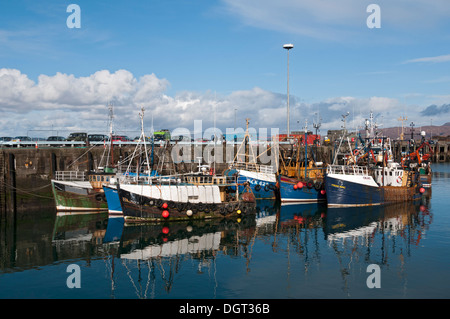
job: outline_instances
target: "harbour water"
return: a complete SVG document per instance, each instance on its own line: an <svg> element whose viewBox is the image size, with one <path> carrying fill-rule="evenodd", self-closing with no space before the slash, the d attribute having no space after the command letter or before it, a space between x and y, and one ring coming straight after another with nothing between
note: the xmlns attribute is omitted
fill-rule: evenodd
<svg viewBox="0 0 450 319"><path fill-rule="evenodd" d="M57 215L54 207L26 212L13 222L3 219L0 231L0 298L101 299L317 299L369 299L388 298L411 299L445 299L450 297L450 213L448 208L450 189L450 164L433 164L432 191L425 194L420 203L410 203L384 207L336 209L317 204L283 205L273 201L259 201L257 217L221 221L217 220L188 223L125 225L121 218L108 218L108 214ZM369 288L368 279L372 274L370 265L378 266L380 287ZM79 266L78 278L73 278L72 265ZM79 287L70 288L72 282L79 282Z"/></svg>

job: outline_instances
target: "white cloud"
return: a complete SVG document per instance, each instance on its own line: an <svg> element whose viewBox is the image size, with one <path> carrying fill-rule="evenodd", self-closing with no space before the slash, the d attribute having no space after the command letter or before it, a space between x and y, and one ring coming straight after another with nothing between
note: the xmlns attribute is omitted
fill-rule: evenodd
<svg viewBox="0 0 450 319"><path fill-rule="evenodd" d="M450 54L446 55L443 55L431 57L426 57L413 59L405 61L404 63L419 63L423 62L434 63L449 62L450 60Z"/></svg>
<svg viewBox="0 0 450 319"><path fill-rule="evenodd" d="M228 128L234 128L236 115L236 127L245 129L245 119L249 117L251 128L279 128L281 133L286 131L287 112L285 95L264 90L258 87L248 90L235 91L227 95L216 94L210 91L202 92L182 91L173 96L167 96L166 91L170 85L168 80L158 78L154 73L137 78L127 70L120 70L113 72L102 70L85 77L80 77L59 73L52 75L39 75L37 82L30 80L27 75L15 69L0 69L0 134L12 136L22 135L31 130L58 130L60 134L66 135L75 130L83 130L95 133L107 132L108 103L112 102L114 106L116 130L133 137L139 135L139 112L144 106L146 131L150 129L152 118L155 129L169 129L182 128L193 129L195 120L203 120L203 129L211 128L214 124L224 132ZM348 111L347 126L353 128L360 126L372 110L385 127L398 125L397 118L407 110L408 118L419 123L421 107L407 107L394 98L386 97L372 97L364 98L348 96L330 98L314 103L304 103L294 96L290 97L290 125L291 131L302 129L307 119L310 130L320 114L322 121L321 133L325 133L327 129L338 129L342 125L341 116Z"/></svg>

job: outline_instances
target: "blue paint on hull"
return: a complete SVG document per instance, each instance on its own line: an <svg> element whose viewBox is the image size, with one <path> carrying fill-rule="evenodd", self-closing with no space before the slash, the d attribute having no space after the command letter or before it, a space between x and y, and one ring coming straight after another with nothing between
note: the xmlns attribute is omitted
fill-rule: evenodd
<svg viewBox="0 0 450 319"><path fill-rule="evenodd" d="M117 189L112 187L107 186L103 186L104 194L105 194L108 206L108 211L110 215L122 215L123 212L120 200Z"/></svg>
<svg viewBox="0 0 450 319"><path fill-rule="evenodd" d="M309 188L305 185L300 189L294 189L294 185L296 185L299 181L305 184L304 181L283 177L279 177L279 182L280 200L283 202L317 202L326 200L326 195L321 193L321 190L323 190L323 185L317 189L313 186Z"/></svg>
<svg viewBox="0 0 450 319"><path fill-rule="evenodd" d="M328 207L338 206L362 206L381 205L389 203L412 200L413 201L418 200L422 197L417 187L410 187L406 188L402 187L396 187L392 188L371 186L331 177L328 174L325 179L325 185Z"/></svg>
<svg viewBox="0 0 450 319"><path fill-rule="evenodd" d="M325 177L325 187L328 206L360 206L379 205L383 203L384 199L382 195L382 189L379 187L365 185L351 182L327 176Z"/></svg>
<svg viewBox="0 0 450 319"><path fill-rule="evenodd" d="M245 190L244 182L248 182L251 189L256 199L276 199L277 197L278 191L276 183L263 180L259 179L250 178L246 176L239 175L237 171L233 169L228 169L223 175L232 176L237 173L238 192L241 193ZM230 185L230 189L234 192L236 191L236 187Z"/></svg>

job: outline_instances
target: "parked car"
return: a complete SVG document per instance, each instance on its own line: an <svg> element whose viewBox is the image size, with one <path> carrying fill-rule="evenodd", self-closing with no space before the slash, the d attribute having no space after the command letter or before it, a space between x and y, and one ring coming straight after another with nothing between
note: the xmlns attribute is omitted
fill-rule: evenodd
<svg viewBox="0 0 450 319"><path fill-rule="evenodd" d="M131 141L130 138L126 137L128 136L117 135L113 135L112 137L112 141L122 141L126 142L127 141Z"/></svg>
<svg viewBox="0 0 450 319"><path fill-rule="evenodd" d="M27 136L16 136L12 141L16 142L31 141L32 141L31 137Z"/></svg>
<svg viewBox="0 0 450 319"><path fill-rule="evenodd" d="M109 141L109 137L107 135L99 134L89 134L88 137L89 142L96 142Z"/></svg>
<svg viewBox="0 0 450 319"><path fill-rule="evenodd" d="M66 141L66 138L61 136L51 136L47 138L47 141Z"/></svg>
<svg viewBox="0 0 450 319"><path fill-rule="evenodd" d="M6 146L10 146L11 145L12 137L0 137L0 145Z"/></svg>
<svg viewBox="0 0 450 319"><path fill-rule="evenodd" d="M68 136L67 141L87 141L87 133L81 132L74 132L76 133L72 133Z"/></svg>

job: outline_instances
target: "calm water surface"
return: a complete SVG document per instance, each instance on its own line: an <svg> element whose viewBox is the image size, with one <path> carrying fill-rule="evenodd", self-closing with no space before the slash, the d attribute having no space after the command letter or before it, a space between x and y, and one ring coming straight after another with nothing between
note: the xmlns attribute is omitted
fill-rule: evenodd
<svg viewBox="0 0 450 319"><path fill-rule="evenodd" d="M15 222L2 217L0 233L0 298L126 298L169 299L200 298L213 299L270 298L274 299L305 298L450 298L450 209L450 164L434 164L432 192L423 197L422 202L375 208L337 209L315 204L280 206L277 202L259 201L257 217L237 220L149 225L125 225L121 218L108 218L107 214L90 214L66 216L57 216L54 207L42 210L19 213ZM372 264L379 265L381 288L368 288L366 281L369 275L366 268ZM81 288L68 288L66 281L71 274L67 269L70 264L79 265Z"/></svg>

